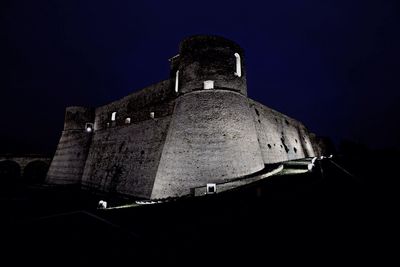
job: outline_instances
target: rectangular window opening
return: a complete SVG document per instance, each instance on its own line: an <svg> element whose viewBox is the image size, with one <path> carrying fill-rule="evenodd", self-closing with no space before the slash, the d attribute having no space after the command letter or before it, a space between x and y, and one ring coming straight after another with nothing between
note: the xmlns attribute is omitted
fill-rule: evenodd
<svg viewBox="0 0 400 267"><path fill-rule="evenodd" d="M117 112L112 112L111 117L111 121L115 121L116 120L116 116Z"/></svg>
<svg viewBox="0 0 400 267"><path fill-rule="evenodd" d="M204 89L214 89L214 81L212 80L206 80L208 81L204 81Z"/></svg>

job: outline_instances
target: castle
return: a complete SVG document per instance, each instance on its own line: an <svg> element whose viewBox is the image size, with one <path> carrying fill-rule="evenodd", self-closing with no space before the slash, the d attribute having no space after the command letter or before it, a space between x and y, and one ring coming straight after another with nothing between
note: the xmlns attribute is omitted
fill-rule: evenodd
<svg viewBox="0 0 400 267"><path fill-rule="evenodd" d="M300 122L265 106L247 97L246 74L244 52L237 44L221 37L213 36L194 36L181 41L179 54L170 59L171 67L170 78L131 94L121 99L96 108L80 107L75 106L66 108L64 129L46 178L46 183L63 185L78 184L84 187L106 192L149 199L155 199L188 195L192 189L211 183L217 184L258 172L268 164L321 155L321 151L316 137Z"/></svg>

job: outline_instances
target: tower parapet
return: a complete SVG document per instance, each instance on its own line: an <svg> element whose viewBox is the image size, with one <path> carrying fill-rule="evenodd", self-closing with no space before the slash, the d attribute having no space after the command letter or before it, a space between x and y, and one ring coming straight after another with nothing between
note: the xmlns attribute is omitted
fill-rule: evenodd
<svg viewBox="0 0 400 267"><path fill-rule="evenodd" d="M178 94L187 93L193 91L207 89L224 89L238 92L246 96L247 95L246 72L244 65L244 53L242 48L235 43L222 37L214 36L197 35L187 38L181 42L179 55L171 59L171 75L175 82L175 89Z"/></svg>

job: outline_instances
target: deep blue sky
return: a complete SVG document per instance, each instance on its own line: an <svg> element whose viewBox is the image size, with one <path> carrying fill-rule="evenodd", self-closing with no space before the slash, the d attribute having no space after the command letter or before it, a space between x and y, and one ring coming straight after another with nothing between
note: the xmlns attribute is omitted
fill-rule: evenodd
<svg viewBox="0 0 400 267"><path fill-rule="evenodd" d="M65 107L71 105L98 106L119 98L153 83L168 78L169 72L168 58L176 54L180 40L193 34L217 34L233 40L245 49L248 78L248 91L251 98L301 121L311 130L319 135L330 136L337 142L343 139L349 139L375 147L400 147L399 113L400 93L400 14L398 0L365 1L361 0L333 1L208 1L99 1L40 1L14 0L1 3L1 42L0 109L2 121L0 127L0 152L23 150L27 152L53 152L62 130Z"/></svg>

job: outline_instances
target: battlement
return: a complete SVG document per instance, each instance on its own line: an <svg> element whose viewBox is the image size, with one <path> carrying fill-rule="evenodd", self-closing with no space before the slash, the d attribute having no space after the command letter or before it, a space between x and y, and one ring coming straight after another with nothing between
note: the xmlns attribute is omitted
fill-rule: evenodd
<svg viewBox="0 0 400 267"><path fill-rule="evenodd" d="M146 120L168 116L172 114L173 110L174 100L176 96L171 85L169 80L165 80L145 88L137 92L135 92L123 98L100 107L96 108L94 126L95 131L109 128L117 126L127 126L133 123L138 123Z"/></svg>
<svg viewBox="0 0 400 267"><path fill-rule="evenodd" d="M242 48L235 43L222 37L214 36L198 35L184 39L180 45L179 55L171 59L171 78L175 83L175 87L176 93L181 94L197 90L210 89L222 89L235 91L247 96L246 74L244 60L244 53Z"/></svg>
<svg viewBox="0 0 400 267"><path fill-rule="evenodd" d="M95 109L83 107L67 107L66 112L64 130L83 130L88 129L88 124L96 131L117 126L124 126L142 121L172 115L175 98L193 91L218 89L234 91L247 96L246 75L244 64L244 53L242 48L235 43L222 37L201 35L185 38L179 45L179 54L171 58L171 78L160 82L133 93L121 99Z"/></svg>

